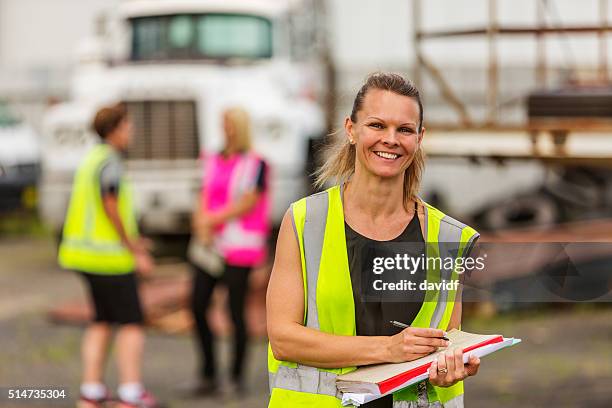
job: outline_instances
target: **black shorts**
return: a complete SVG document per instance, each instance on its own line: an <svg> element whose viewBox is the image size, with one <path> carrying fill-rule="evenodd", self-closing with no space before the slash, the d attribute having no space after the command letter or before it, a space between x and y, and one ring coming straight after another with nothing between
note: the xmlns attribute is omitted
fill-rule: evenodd
<svg viewBox="0 0 612 408"><path fill-rule="evenodd" d="M121 324L142 324L144 321L138 290L138 285L135 273L131 273L118 275L105 275L85 273L80 273L84 278L88 285L92 301L95 311L94 321Z"/></svg>

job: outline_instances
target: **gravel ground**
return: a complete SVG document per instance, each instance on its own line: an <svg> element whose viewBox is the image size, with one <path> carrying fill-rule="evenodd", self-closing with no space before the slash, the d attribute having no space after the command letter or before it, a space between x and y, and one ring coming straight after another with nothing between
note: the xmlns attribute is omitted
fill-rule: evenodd
<svg viewBox="0 0 612 408"><path fill-rule="evenodd" d="M523 343L514 350L506 350L484 359L478 376L466 381L466 407L545 407L610 407L612 395L612 307L583 305L580 307L567 307L508 314L492 318L465 317L463 330L479 332L496 332L523 338ZM45 311L57 302L84 296L81 281L72 274L58 270L54 260L54 244L45 238L13 238L0 240L0 387L45 385L68 388L70 396L65 402L33 406L72 407L78 386L80 367L78 352L83 328L53 324L46 319ZM144 365L144 380L148 387L171 407L264 407L267 402L266 339L256 339L251 342L248 365L250 394L239 400L226 396L210 399L189 400L181 398L176 391L177 387L192 380L196 369L195 352L191 338L187 336L172 336L150 331L147 340ZM229 341L220 340L220 364L227 368ZM112 360L107 368L107 382L113 388L116 384L115 368ZM6 401L0 401L0 406L9 407ZM21 408L29 405L12 405Z"/></svg>

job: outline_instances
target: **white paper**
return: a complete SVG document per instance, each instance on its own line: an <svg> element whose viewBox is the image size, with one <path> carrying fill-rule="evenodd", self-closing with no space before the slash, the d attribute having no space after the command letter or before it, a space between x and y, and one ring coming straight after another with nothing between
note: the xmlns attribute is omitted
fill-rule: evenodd
<svg viewBox="0 0 612 408"><path fill-rule="evenodd" d="M357 407L361 405L402 389L426 379L429 377L429 373L428 372L415 377L403 384L395 388L384 394L346 393L343 394L342 403L343 406L353 405ZM503 341L478 348L465 353L463 357L464 363L466 363L471 355L482 357L506 347L512 346L521 342L521 339L509 338L504 338Z"/></svg>

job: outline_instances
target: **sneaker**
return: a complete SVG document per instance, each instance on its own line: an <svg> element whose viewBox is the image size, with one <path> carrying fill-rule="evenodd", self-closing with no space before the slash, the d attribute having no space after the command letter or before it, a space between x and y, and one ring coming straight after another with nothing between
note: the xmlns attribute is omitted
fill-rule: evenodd
<svg viewBox="0 0 612 408"><path fill-rule="evenodd" d="M108 393L104 398L95 400L87 398L81 395L78 400L76 404L77 408L105 408L107 403L112 401L112 399Z"/></svg>
<svg viewBox="0 0 612 408"><path fill-rule="evenodd" d="M129 402L119 399L117 406L117 408L162 408L162 406L155 398L150 392L145 390L141 395L140 399L136 402Z"/></svg>

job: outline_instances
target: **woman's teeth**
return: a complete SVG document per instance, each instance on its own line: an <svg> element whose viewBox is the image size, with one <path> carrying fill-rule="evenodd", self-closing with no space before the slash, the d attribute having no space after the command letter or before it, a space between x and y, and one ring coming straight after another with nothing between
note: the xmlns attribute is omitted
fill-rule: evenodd
<svg viewBox="0 0 612 408"><path fill-rule="evenodd" d="M380 157L388 159L395 159L399 156L396 154L384 152L373 152Z"/></svg>

